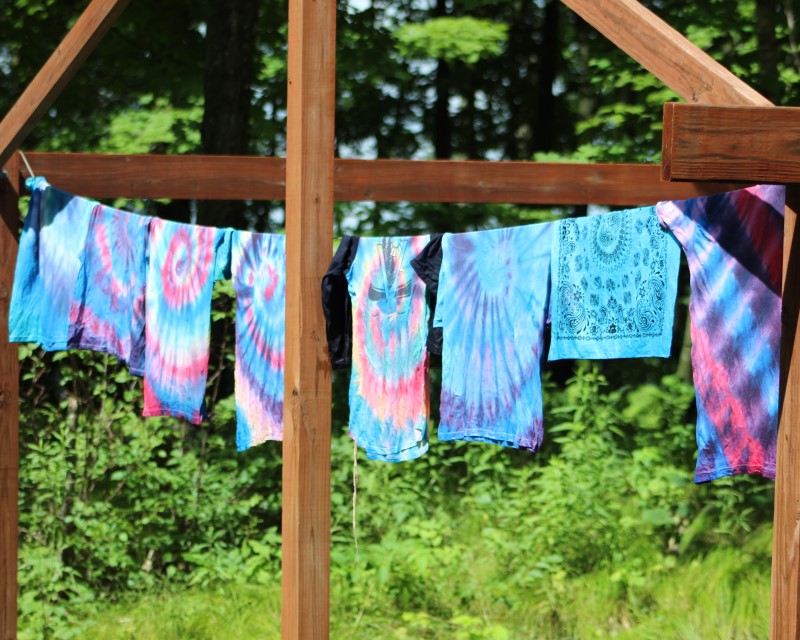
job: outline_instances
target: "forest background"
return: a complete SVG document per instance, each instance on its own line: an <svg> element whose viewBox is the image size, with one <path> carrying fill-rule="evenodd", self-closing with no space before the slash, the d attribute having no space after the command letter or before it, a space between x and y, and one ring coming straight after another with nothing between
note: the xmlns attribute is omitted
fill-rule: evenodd
<svg viewBox="0 0 800 640"><path fill-rule="evenodd" d="M417 461L391 465L358 457L357 545L353 528L353 445L347 434L347 373L334 376L332 487L332 638L767 638L773 485L760 478L740 477L693 485L695 415L687 325L688 275L683 266L671 359L545 363L545 446L537 455L486 445L435 441L439 369L433 369L431 451ZM236 454L233 388L233 297L225 282L215 291L208 399L212 419L198 428L174 419L141 419L141 384L111 357L85 352L45 353L28 345L20 349L22 380L20 416L20 638L278 638L280 622L281 446L273 442ZM555 0L350 0L338 4L336 154L345 157L659 162L662 104L677 96ZM287 6L285 0L134 1L25 143L25 150L283 155L285 151ZM796 0L657 0L643 3L778 105L798 105L800 73ZM335 234L403 234L481 229L587 214L585 207L546 209L503 205L337 203ZM0 111L7 111L86 4L77 0L5 0L0 15ZM178 220L280 233L284 223L282 202L114 201L114 205Z"/></svg>

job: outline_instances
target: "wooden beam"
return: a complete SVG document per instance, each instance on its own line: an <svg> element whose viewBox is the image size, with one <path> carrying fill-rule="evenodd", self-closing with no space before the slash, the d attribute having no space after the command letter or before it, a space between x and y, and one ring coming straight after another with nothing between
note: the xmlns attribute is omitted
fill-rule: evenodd
<svg viewBox="0 0 800 640"><path fill-rule="evenodd" d="M50 107L58 96L131 0L92 0L89 5L63 40L4 118L0 124L0 167L4 164Z"/></svg>
<svg viewBox="0 0 800 640"><path fill-rule="evenodd" d="M597 204L632 206L670 199L684 199L738 188L734 184L690 183L663 183L658 165L632 164L583 164L515 162L373 160L335 159L335 201L506 203L552 205ZM36 174L45 176L55 186L77 195L94 198L146 198L284 200L285 195L285 160L280 158L209 156L120 155L42 153L31 152L26 155ZM24 182L25 172L19 178Z"/></svg>
<svg viewBox="0 0 800 640"><path fill-rule="evenodd" d="M18 434L19 414L19 367L17 346L8 342L8 319L11 287L13 282L18 243L19 193L16 177L19 173L19 157L16 153L4 166L7 176L0 181L0 263L0 640L14 640L17 636L17 570L18 548L18 478L19 456Z"/></svg>
<svg viewBox="0 0 800 640"><path fill-rule="evenodd" d="M662 150L662 180L713 180L759 182L800 183L800 108L784 107L764 107L718 106L666 103L664 107L664 124Z"/></svg>
<svg viewBox="0 0 800 640"><path fill-rule="evenodd" d="M321 304L320 281L329 266L333 245L336 0L289 0L286 196L286 246L287 250L285 388L284 407L282 545L282 639L287 640L325 640L329 637L330 579L331 372L327 353L324 318Z"/></svg>
<svg viewBox="0 0 800 640"><path fill-rule="evenodd" d="M788 186L784 226L784 253L782 317L780 405L774 513L770 634L771 640L795 640L800 637L800 561L797 554L800 549L800 482L797 471L800 465L800 321L800 296L797 291L797 283L800 279L800 230L797 226L797 214L800 210L800 185Z"/></svg>
<svg viewBox="0 0 800 640"><path fill-rule="evenodd" d="M31 152L25 154L34 172L47 178L50 183L65 191L88 198L145 198L251 200L283 200L285 196L286 163L284 158L236 156L168 155L118 155L71 153L41 153ZM26 170L21 181L28 175Z"/></svg>
<svg viewBox="0 0 800 640"><path fill-rule="evenodd" d="M635 0L561 0L569 7L686 101L713 104L747 104L770 107L770 102L653 13Z"/></svg>

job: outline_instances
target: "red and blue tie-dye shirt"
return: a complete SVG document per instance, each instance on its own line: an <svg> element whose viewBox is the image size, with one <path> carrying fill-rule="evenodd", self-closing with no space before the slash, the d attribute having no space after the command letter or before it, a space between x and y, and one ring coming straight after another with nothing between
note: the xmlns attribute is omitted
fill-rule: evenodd
<svg viewBox="0 0 800 640"><path fill-rule="evenodd" d="M232 276L236 299L236 342L235 391L237 422L236 440L238 449L243 450L268 440L283 440L283 414L285 341L285 290L286 270L285 237L281 235L234 231L232 237Z"/></svg>
<svg viewBox="0 0 800 640"><path fill-rule="evenodd" d="M779 387L779 351L781 331L781 287L783 236L784 186L757 186L719 195L658 204L657 213L661 222L671 230L682 246L687 258L691 277L690 307L693 375L696 390L698 459L695 480L699 483L730 475L750 473L774 478L778 421Z"/></svg>
<svg viewBox="0 0 800 640"><path fill-rule="evenodd" d="M411 261L429 241L429 236L382 238L358 238L345 235L322 284L329 348L334 369L352 364L349 398L350 404L350 436L367 451L367 458L395 462L414 459L425 453L428 447L428 355L425 348L429 312L425 297L425 285L411 267Z"/></svg>
<svg viewBox="0 0 800 640"><path fill-rule="evenodd" d="M144 305L149 225L153 219L98 204L92 213L70 309L68 343L69 348L78 348L111 353L128 363L131 373L143 376L144 368L145 328Z"/></svg>
<svg viewBox="0 0 800 640"><path fill-rule="evenodd" d="M183 224L155 219L150 228L149 261L146 288L146 311L144 393L144 416L170 415L184 418L198 424L206 417L205 394L209 356L211 301L214 281L223 277L230 260L230 230Z"/></svg>

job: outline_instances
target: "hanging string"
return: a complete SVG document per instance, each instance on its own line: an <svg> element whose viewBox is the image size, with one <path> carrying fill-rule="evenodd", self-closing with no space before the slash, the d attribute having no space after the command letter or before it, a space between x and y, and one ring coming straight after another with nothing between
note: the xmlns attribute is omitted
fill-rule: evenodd
<svg viewBox="0 0 800 640"><path fill-rule="evenodd" d="M18 152L22 159L24 163L31 178L35 178L36 177L23 151L19 150Z"/></svg>
<svg viewBox="0 0 800 640"><path fill-rule="evenodd" d="M357 525L357 497L358 475L358 464L357 459L358 448L356 443L354 440L354 454L353 477L353 489L352 512L352 523L356 560L357 562L359 557L358 548Z"/></svg>

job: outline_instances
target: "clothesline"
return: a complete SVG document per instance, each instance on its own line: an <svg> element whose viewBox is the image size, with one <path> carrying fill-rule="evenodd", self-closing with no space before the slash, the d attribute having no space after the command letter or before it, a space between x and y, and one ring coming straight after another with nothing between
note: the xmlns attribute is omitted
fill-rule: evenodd
<svg viewBox="0 0 800 640"><path fill-rule="evenodd" d="M428 356L441 353L443 374L439 439L476 440L537 451L544 436L540 375L544 330L549 315L553 328L549 359L669 356L680 247L686 252L692 277L691 319L698 412L698 482L736 473L759 473L773 478L777 408L783 192L781 187L756 187L720 195L589 217L459 234L385 238L343 237L322 287L332 365L352 366L350 435L373 458L395 462L417 458L428 449ZM188 225L132 214L59 191L40 178L28 182L33 194L21 241L9 321L11 341L39 342L45 349L86 348L114 353L144 378L144 416L175 415L196 423L207 417L204 399L208 362L211 292L215 279L233 278L236 295L236 364L237 446L241 449L282 436L285 305L285 244L283 236ZM748 309L731 322L724 308ZM707 338L725 328L725 339Z"/></svg>

